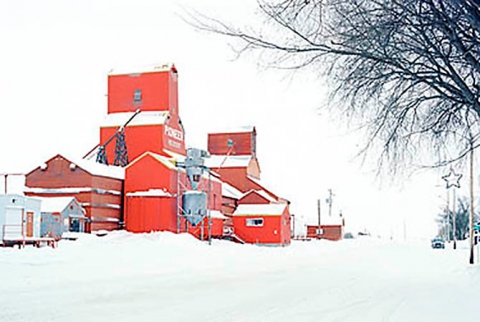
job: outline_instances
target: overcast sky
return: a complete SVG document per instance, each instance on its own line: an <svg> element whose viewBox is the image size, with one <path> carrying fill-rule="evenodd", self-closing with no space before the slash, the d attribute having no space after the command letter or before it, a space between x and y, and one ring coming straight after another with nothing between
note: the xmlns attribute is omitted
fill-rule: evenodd
<svg viewBox="0 0 480 322"><path fill-rule="evenodd" d="M358 150L358 136L346 133L340 119L333 121L325 114L316 112L325 102L325 85L313 72L296 73L295 77L278 71L259 69L252 55L236 59L226 39L197 31L180 19L183 8L194 8L208 15L242 24L257 20L254 0L102 1L97 0L67 1L56 0L32 1L0 1L1 54L0 65L1 108L0 145L0 172L27 172L57 153L80 157L98 143L99 125L106 113L107 74L113 68L173 62L179 70L179 111L186 130L186 139L189 146L206 148L207 133L225 125L255 125L258 133L258 156L265 185L292 202L291 211L309 223L316 223L316 199L321 198L323 215L328 215L326 200L329 187L335 192L333 214L343 213L351 230L365 229L387 236L391 234L403 237L406 227L408 236L430 236L435 233L433 220L445 198L445 192L439 175L434 173L418 175L398 186L391 186L386 180L380 185L371 172L371 167L360 168L359 162L351 160Z"/></svg>

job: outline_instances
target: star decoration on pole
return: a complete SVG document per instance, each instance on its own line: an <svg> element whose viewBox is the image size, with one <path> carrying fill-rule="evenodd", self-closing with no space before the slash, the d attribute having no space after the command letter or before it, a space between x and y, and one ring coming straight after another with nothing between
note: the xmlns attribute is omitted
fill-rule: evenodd
<svg viewBox="0 0 480 322"><path fill-rule="evenodd" d="M446 181L446 188L448 189L452 187L455 187L460 188L460 184L459 182L462 176L462 174L456 174L453 169L454 168L451 168L449 173L441 178Z"/></svg>

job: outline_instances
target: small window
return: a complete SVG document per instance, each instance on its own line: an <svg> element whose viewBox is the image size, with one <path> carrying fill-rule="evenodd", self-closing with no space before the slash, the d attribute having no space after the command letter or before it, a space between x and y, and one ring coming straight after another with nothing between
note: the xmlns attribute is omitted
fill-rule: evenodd
<svg viewBox="0 0 480 322"><path fill-rule="evenodd" d="M140 89L136 89L134 92L134 102L141 102L142 100L142 93Z"/></svg>
<svg viewBox="0 0 480 322"><path fill-rule="evenodd" d="M246 226L249 227L262 227L264 225L264 221L263 218L248 218L250 219L246 219Z"/></svg>
<svg viewBox="0 0 480 322"><path fill-rule="evenodd" d="M317 228L317 234L323 234L323 229L319 228L318 230Z"/></svg>

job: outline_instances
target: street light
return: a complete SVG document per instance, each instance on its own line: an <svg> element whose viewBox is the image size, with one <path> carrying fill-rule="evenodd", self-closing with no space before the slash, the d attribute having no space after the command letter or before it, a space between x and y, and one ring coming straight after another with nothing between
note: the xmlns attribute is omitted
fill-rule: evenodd
<svg viewBox="0 0 480 322"><path fill-rule="evenodd" d="M453 248L456 249L456 194L456 189L454 188L460 188L460 182L459 182L462 176L462 174L456 174L453 169L454 168L450 168L450 172L446 175L445 175L441 178L446 181L447 197L448 198L449 198L448 192L450 188L454 187L453 192L453 242L454 240ZM447 198L447 218L449 218L448 200ZM449 240L449 235L447 232L448 236L447 236Z"/></svg>

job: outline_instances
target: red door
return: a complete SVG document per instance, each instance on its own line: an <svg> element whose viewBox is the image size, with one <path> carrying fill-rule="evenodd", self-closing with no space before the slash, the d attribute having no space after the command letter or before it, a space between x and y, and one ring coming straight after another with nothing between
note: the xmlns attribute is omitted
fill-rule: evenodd
<svg viewBox="0 0 480 322"><path fill-rule="evenodd" d="M27 212L26 215L26 237L33 237L33 225L34 213L32 212Z"/></svg>

